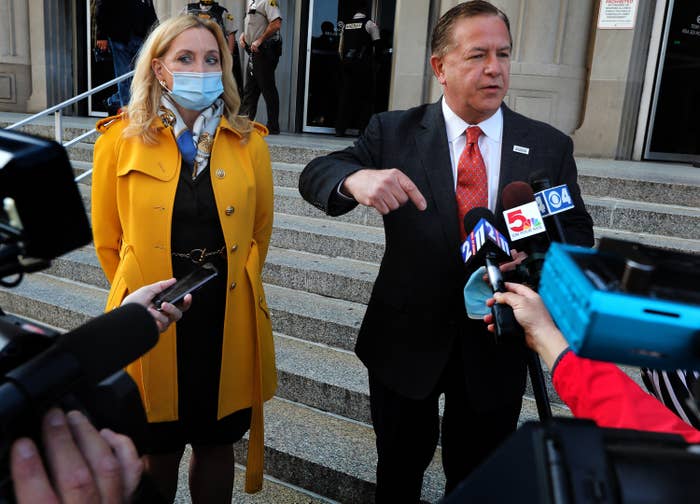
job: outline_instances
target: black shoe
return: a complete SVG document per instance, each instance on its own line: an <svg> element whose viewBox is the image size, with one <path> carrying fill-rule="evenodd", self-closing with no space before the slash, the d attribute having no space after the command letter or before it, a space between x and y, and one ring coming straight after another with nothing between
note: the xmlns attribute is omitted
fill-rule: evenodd
<svg viewBox="0 0 700 504"><path fill-rule="evenodd" d="M268 127L268 133L271 135L279 135L280 133L280 129L278 128L272 128Z"/></svg>

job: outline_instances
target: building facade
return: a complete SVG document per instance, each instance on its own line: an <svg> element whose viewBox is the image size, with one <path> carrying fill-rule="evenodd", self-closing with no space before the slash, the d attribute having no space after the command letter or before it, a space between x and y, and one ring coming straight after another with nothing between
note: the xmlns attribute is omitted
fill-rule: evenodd
<svg viewBox="0 0 700 504"><path fill-rule="evenodd" d="M700 161L700 151L694 113L700 106L700 94L694 78L700 71L700 4L695 0L493 0L509 15L514 42L510 91L506 99L507 106L530 117L550 123L573 137L577 155L621 159L666 159L687 162ZM0 0L0 111L37 112L109 79L93 55L91 0ZM347 15L347 0L277 0L283 13L283 54L277 70L282 130L297 132L331 132L337 84L331 45L341 19ZM440 16L459 2L455 0L371 0L371 16L381 28L382 43L377 62L375 110L400 109L440 98L440 88L429 67L430 30ZM153 0L160 20L180 12L186 0ZM222 0L241 28L246 0ZM99 115L99 104L92 101L75 109L71 113ZM668 123L675 124L675 134L668 135Z"/></svg>

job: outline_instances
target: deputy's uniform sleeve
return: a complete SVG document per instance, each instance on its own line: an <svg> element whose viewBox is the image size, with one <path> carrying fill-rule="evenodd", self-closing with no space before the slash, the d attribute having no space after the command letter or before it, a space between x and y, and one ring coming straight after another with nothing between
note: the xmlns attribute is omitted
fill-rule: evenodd
<svg viewBox="0 0 700 504"><path fill-rule="evenodd" d="M267 16L268 23L273 21L277 19L281 19L282 18L278 0L266 0L264 7L265 13L266 18Z"/></svg>
<svg viewBox="0 0 700 504"><path fill-rule="evenodd" d="M234 33L236 30L234 21L234 17L227 11L222 14L225 33L227 35Z"/></svg>

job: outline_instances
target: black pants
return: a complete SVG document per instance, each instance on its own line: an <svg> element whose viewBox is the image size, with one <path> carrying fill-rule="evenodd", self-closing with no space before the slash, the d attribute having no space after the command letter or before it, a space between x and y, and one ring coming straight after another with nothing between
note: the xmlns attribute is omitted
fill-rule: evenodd
<svg viewBox="0 0 700 504"><path fill-rule="evenodd" d="M347 129L357 128L361 133L368 123L374 109L375 87L375 79L371 60L350 61L341 62L341 84L335 129L337 134L344 134Z"/></svg>
<svg viewBox="0 0 700 504"><path fill-rule="evenodd" d="M369 373L371 414L376 437L378 457L376 503L419 503L424 473L433 457L440 436L438 401L440 394L445 393L445 407L442 422L442 462L446 477L446 495L451 491L497 447L506 438L516 429L522 401L487 411L476 410L470 403L464 377L462 353L458 342L436 388L426 399L416 400L406 398L385 387Z"/></svg>
<svg viewBox="0 0 700 504"><path fill-rule="evenodd" d="M232 54L232 67L234 79L236 83L239 96L242 101L243 95L243 79L241 61L238 44L234 42L234 48Z"/></svg>
<svg viewBox="0 0 700 504"><path fill-rule="evenodd" d="M262 92L267 108L267 127L272 132L279 132L279 97L275 82L275 71L280 57L269 51L260 51L250 55L248 78L245 85L241 110L242 114L254 119L257 112L257 103Z"/></svg>

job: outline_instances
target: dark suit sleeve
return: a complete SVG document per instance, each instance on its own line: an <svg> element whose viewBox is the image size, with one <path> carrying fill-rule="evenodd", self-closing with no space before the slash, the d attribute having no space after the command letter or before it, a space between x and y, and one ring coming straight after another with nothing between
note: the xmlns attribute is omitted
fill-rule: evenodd
<svg viewBox="0 0 700 504"><path fill-rule="evenodd" d="M382 125L380 116L375 115L371 119L366 129L353 146L312 160L303 170L299 179L299 191L304 199L329 215L334 216L344 214L356 207L358 203L352 199L340 197L337 192L339 184L347 177L358 170L367 168L372 169L381 168Z"/></svg>
<svg viewBox="0 0 700 504"><path fill-rule="evenodd" d="M577 180L577 169L573 154L573 143L570 137L566 136L565 144L560 165L560 171L558 175L556 185L566 184L572 197L574 208L558 215L565 232L567 242L573 244L590 247L594 245L593 222L585 207Z"/></svg>

